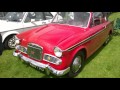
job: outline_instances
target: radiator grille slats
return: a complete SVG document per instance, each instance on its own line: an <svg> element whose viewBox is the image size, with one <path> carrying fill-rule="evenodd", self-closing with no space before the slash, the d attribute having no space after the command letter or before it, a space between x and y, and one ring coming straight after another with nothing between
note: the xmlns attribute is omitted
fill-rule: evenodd
<svg viewBox="0 0 120 90"><path fill-rule="evenodd" d="M27 53L29 57L37 60L41 60L42 58L42 47L41 47L38 45L32 43L28 44L28 46Z"/></svg>

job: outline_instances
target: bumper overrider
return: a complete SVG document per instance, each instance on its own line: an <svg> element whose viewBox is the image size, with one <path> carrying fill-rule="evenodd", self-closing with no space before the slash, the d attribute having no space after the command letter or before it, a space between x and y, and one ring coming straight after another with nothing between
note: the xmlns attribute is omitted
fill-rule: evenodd
<svg viewBox="0 0 120 90"><path fill-rule="evenodd" d="M32 66L46 72L47 76L48 74L49 76L50 72L55 75L58 76L62 76L66 74L70 71L70 67L66 68L68 69L61 70L57 70L52 67L48 64L45 64L38 62L26 57L19 53L15 52L12 53L14 54L12 55L17 56L24 61L28 63Z"/></svg>

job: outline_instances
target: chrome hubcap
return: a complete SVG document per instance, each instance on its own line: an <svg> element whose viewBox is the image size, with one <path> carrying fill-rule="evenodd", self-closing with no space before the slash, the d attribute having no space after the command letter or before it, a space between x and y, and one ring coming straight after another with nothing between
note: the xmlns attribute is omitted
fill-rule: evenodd
<svg viewBox="0 0 120 90"><path fill-rule="evenodd" d="M72 66L72 70L75 74L81 67L82 60L81 56L77 56L74 60Z"/></svg>
<svg viewBox="0 0 120 90"><path fill-rule="evenodd" d="M11 48L15 48L15 38L10 38L8 42L8 46Z"/></svg>

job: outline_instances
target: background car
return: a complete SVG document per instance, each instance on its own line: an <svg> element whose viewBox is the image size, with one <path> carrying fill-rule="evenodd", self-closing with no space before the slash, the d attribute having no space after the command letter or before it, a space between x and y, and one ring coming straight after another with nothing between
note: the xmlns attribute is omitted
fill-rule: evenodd
<svg viewBox="0 0 120 90"><path fill-rule="evenodd" d="M8 12L0 12L0 19L3 19L4 17Z"/></svg>
<svg viewBox="0 0 120 90"><path fill-rule="evenodd" d="M3 49L4 49L2 41L2 37L0 33L0 55L2 55Z"/></svg>
<svg viewBox="0 0 120 90"><path fill-rule="evenodd" d="M102 12L67 12L58 15L57 17L57 14L55 19L54 17L53 23L46 25L44 25L35 29L30 30L17 35L15 38L17 44L15 49L17 49L13 53L14 56L17 56L27 63L30 63L30 65L39 69L46 72L49 75L51 73L55 75L60 76L67 74L69 77L73 77L79 74L83 68L85 60L89 57L97 50L103 45L105 45L110 41L113 30L113 22L107 21L106 17L104 16ZM62 15L63 19L58 19L59 15Z"/></svg>
<svg viewBox="0 0 120 90"><path fill-rule="evenodd" d="M4 45L5 48L7 49L11 49L15 47L14 38L13 39L14 35L15 35L27 30L31 29L32 28L38 27L38 26L50 23L55 15L56 15L56 12L8 12L0 21L0 32L2 36L2 41Z"/></svg>

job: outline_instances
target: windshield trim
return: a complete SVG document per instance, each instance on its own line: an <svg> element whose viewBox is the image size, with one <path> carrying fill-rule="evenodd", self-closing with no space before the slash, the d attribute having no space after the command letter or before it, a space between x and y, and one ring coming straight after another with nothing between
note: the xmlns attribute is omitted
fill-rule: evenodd
<svg viewBox="0 0 120 90"><path fill-rule="evenodd" d="M28 14L28 12L24 12L24 16L21 22L25 23L25 19L27 18Z"/></svg>
<svg viewBox="0 0 120 90"><path fill-rule="evenodd" d="M87 12L90 14L88 22L87 27L84 28L88 28L90 24L92 14L91 16L91 12Z"/></svg>

